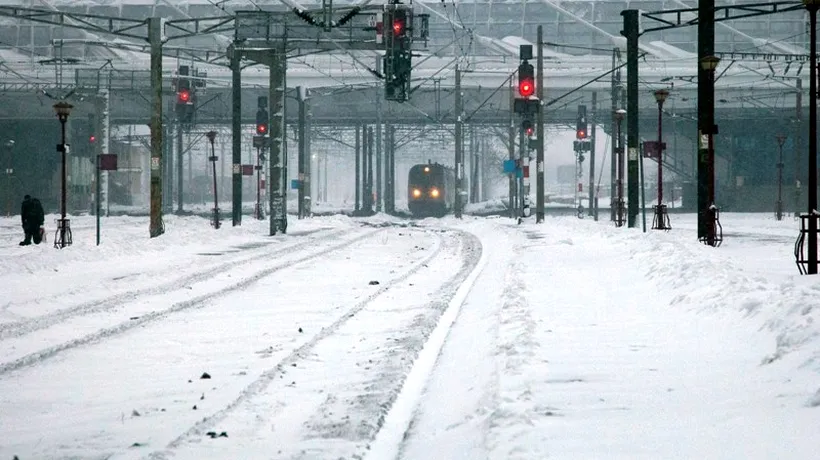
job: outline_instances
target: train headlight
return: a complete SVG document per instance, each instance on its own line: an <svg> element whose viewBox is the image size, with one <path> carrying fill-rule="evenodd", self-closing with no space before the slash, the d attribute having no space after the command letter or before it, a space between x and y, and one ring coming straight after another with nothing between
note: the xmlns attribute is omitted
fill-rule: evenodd
<svg viewBox="0 0 820 460"><path fill-rule="evenodd" d="M436 188L432 188L430 191L430 196L434 198L440 197L439 196L439 190Z"/></svg>
<svg viewBox="0 0 820 460"><path fill-rule="evenodd" d="M430 167L428 166L426 166L425 165L424 170L425 173L430 172Z"/></svg>
<svg viewBox="0 0 820 460"><path fill-rule="evenodd" d="M419 198L421 195L421 190L419 189L413 189L412 194L414 198Z"/></svg>

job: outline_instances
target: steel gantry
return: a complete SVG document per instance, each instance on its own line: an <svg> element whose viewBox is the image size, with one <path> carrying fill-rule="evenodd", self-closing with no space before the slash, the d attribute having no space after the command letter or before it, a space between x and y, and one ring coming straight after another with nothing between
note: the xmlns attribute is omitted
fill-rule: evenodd
<svg viewBox="0 0 820 460"><path fill-rule="evenodd" d="M173 20L166 20L156 17L144 19L131 19L111 16L65 12L53 10L7 6L0 6L0 15L23 21L29 21L66 27L147 42L151 57L150 72L151 91L150 142L151 149L150 172L150 218L149 231L151 238L164 234L164 225L162 217L162 158L163 154L162 101L162 67L163 45L171 40L232 30L234 17L230 16Z"/></svg>
<svg viewBox="0 0 820 460"><path fill-rule="evenodd" d="M638 65L639 37L649 32L698 25L698 236L699 240L711 246L718 246L723 238L719 231L718 209L714 201L714 147L713 138L717 133L717 127L714 121L714 73L719 60L714 51L714 27L716 22L726 21L798 10L804 7L800 2L788 1L742 5L715 6L714 0L700 1L698 7L647 12L631 9L622 11L624 25L622 33L626 39L627 65L628 207L628 227L636 227L639 208L639 184L638 180L639 160ZM662 24L654 27L641 27L641 17Z"/></svg>

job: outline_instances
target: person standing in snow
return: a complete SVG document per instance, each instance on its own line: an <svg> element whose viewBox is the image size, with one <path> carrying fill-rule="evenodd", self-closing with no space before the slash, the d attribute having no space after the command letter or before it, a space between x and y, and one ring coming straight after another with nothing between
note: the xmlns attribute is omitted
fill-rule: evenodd
<svg viewBox="0 0 820 460"><path fill-rule="evenodd" d="M25 240L19 243L22 246L31 244L32 240L35 244L39 244L42 240L42 235L40 229L44 222L44 211L40 202L37 198L33 198L29 195L25 195L24 199L21 206L21 216L22 224L25 235Z"/></svg>

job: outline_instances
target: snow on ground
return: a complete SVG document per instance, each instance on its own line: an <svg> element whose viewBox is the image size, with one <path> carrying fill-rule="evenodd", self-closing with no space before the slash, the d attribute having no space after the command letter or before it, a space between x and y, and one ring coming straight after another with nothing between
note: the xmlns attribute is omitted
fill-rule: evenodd
<svg viewBox="0 0 820 460"><path fill-rule="evenodd" d="M203 218L166 216L166 236L149 240L147 218L103 218L103 244L95 247L93 216L73 219L75 245L59 251L47 245L21 247L18 220L0 218L0 387L0 458L158 458L360 458L397 453L401 459L723 459L814 458L820 415L820 290L814 277L798 276L792 253L798 224L790 218L777 222L769 214L722 214L725 242L717 249L696 242L694 214L672 215L671 233L615 228L609 221L548 216L543 225L497 218L403 220L382 213L370 218L328 217L290 221L288 235L267 236L267 222L244 218L242 226L213 230ZM394 436L368 450L383 423Z"/></svg>
<svg viewBox="0 0 820 460"><path fill-rule="evenodd" d="M613 228L609 222L547 217L545 224L516 226L504 221L491 230L478 221L467 225L495 243L489 250L508 254L506 258L494 254L496 270L480 275L474 296L469 297L442 353L402 450L403 459L505 459L570 458L574 459L815 458L820 412L818 297L816 278L798 276L791 252L796 230L793 222L769 222L763 216L725 215L723 225L732 232L718 250L696 242L694 215L671 216L678 229L666 234Z"/></svg>

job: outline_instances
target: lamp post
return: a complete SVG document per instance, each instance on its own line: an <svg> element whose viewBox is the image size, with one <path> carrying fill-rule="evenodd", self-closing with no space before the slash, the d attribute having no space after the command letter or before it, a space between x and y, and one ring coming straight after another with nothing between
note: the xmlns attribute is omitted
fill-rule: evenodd
<svg viewBox="0 0 820 460"><path fill-rule="evenodd" d="M621 139L621 135L622 123L626 116L626 110L622 109L618 109L613 113L616 120L617 132L616 143L617 141L617 162L618 166L617 171L617 191L616 204L615 221L616 227L620 227L624 225L625 221L625 206L623 193L624 173L625 166L624 161L624 151Z"/></svg>
<svg viewBox="0 0 820 460"><path fill-rule="evenodd" d="M657 193L657 204L654 210L654 216L652 229L661 230L669 230L671 227L666 207L663 203L663 167L662 162L664 149L664 145L662 139L662 108L665 101L669 95L669 91L665 89L659 89L654 92L654 96L658 106L658 123L657 160L658 164Z"/></svg>
<svg viewBox="0 0 820 460"><path fill-rule="evenodd" d="M67 173L66 158L68 148L66 144L66 123L73 106L65 101L58 101L53 107L61 125L61 142L57 147L57 151L61 153L61 162L62 160L61 175L62 180L61 189L61 217L58 221L57 235L55 237L54 247L61 249L68 245L72 244L70 228L70 223L66 216L66 205Z"/></svg>
<svg viewBox="0 0 820 460"><path fill-rule="evenodd" d="M13 173L14 173L12 160L13 156L13 147L15 144L14 140L8 139L5 144L7 159L4 174L6 178L6 188L7 202L6 215L11 217L12 207L12 187Z"/></svg>
<svg viewBox="0 0 820 460"><path fill-rule="evenodd" d="M717 235L718 221L718 209L715 204L714 163L714 135L716 130L714 120L714 73L721 59L715 56L706 56L700 60L701 69L707 72L709 77L705 84L707 85L706 111L702 114L705 122L701 129L699 143L703 144L705 139L706 149L701 144L701 149L706 150L706 209L699 210L705 216L705 237L701 240L706 244L714 247L720 244L722 237Z"/></svg>
<svg viewBox="0 0 820 460"><path fill-rule="evenodd" d="M210 143L212 154L209 158L212 164L213 176L213 182L214 204L212 226L216 229L220 229L220 220L218 204L217 178L216 173L216 163L218 158L215 154L215 146L214 144L216 135L216 131L208 131L206 136Z"/></svg>
<svg viewBox="0 0 820 460"><path fill-rule="evenodd" d="M777 163L778 173L778 190L775 214L776 220L782 220L783 214L782 191L782 181L784 164L783 161L783 147L786 137L784 134L777 134L776 138L779 148L779 162Z"/></svg>

